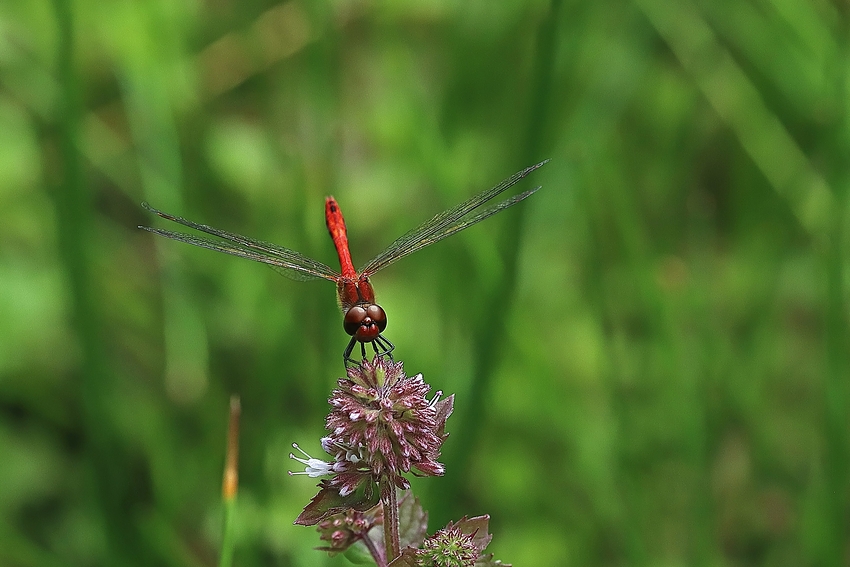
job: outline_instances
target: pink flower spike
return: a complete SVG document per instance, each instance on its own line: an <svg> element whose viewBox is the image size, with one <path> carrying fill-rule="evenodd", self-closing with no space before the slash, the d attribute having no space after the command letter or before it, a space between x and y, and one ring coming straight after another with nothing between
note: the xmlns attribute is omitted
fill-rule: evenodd
<svg viewBox="0 0 850 567"><path fill-rule="evenodd" d="M443 429L450 410L441 400L442 392L427 398L430 387L419 374L411 378L405 375L402 363L381 356L371 361L365 360L359 365L348 369L346 378L339 380L329 400L332 409L326 420L326 428L331 434L323 442L323 448L358 448L359 459L356 468L361 474L370 473L375 483L383 476L389 476L396 485L403 486L407 484L400 476L415 467L419 475L442 474L443 466L437 462L445 435ZM341 456L338 449L329 451L338 461L347 459L350 455ZM342 488L343 480L334 478L330 484Z"/></svg>

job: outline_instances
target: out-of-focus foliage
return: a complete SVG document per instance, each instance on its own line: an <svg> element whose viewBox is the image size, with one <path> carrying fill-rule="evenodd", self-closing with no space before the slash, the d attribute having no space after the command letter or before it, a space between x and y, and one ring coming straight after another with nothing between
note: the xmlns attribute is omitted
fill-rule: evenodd
<svg viewBox="0 0 850 567"><path fill-rule="evenodd" d="M111 565L212 565L217 561L228 396L239 393L243 409L235 565L340 565L317 551L317 533L291 523L316 490L307 477L287 477L291 441L317 455L328 393L342 370L343 333L331 283L289 281L258 264L157 238L135 227L156 222L139 205L140 201L208 224L291 247L331 264L335 261L322 219L324 195L335 194L346 214L356 263L362 263L410 227L533 162L553 158L524 185L544 188L523 204L389 268L372 280L389 318L388 334L407 370L457 398L444 454L448 475L415 484L433 531L465 515L490 514L494 556L518 566L673 565L847 565L848 547L848 235L848 7L826 0L447 1L13 0L0 3L0 564L20 566Z"/></svg>

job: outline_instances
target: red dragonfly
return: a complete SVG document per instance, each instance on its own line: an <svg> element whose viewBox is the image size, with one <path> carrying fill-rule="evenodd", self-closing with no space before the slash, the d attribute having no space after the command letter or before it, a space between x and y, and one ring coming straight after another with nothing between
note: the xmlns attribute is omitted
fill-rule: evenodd
<svg viewBox="0 0 850 567"><path fill-rule="evenodd" d="M293 250L201 224L154 209L146 203L141 204L148 210L165 219L219 238L218 240L139 225L143 229L162 236L194 245L268 264L285 276L298 280L322 278L336 283L339 305L344 315L343 328L352 337L344 352L344 363L357 363L350 357L356 344L360 343L362 357L366 357L366 343L371 343L376 356L390 355L395 346L382 335L387 325L387 315L376 302L374 291L369 279L372 275L400 259L462 230L503 210L525 199L541 187L533 188L482 210L475 211L550 160L546 160L516 173L498 184L435 216L402 236L358 270L354 268L349 250L345 223L337 202L332 196L326 199L326 223L341 263L339 272L324 264Z"/></svg>

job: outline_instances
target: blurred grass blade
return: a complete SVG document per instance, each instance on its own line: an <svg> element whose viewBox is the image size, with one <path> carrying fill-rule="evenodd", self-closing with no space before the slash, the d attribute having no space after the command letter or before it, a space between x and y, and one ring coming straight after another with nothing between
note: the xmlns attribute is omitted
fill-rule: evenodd
<svg viewBox="0 0 850 567"><path fill-rule="evenodd" d="M236 395L232 395L230 401L230 411L226 458L222 487L223 513L223 531L219 567L230 567L232 563L234 548L233 528L237 494L238 490L238 462L239 440L239 424L241 413L240 398Z"/></svg>
<svg viewBox="0 0 850 567"><path fill-rule="evenodd" d="M82 428L93 496L114 558L122 564L132 558L140 565L152 560L151 554L139 540L136 528L125 520L127 511L124 505L134 490L122 472L125 466L125 451L117 438L106 400L110 387L111 380L101 335L101 316L99 296L92 273L94 249L91 243L91 233L94 222L90 195L83 171L83 159L79 143L81 127L82 106L78 73L75 64L75 35L73 5L69 0L54 0L54 8L59 32L56 44L56 60L60 94L56 117L58 125L58 151L60 158L54 195L57 223L57 237L62 265L70 292L70 315L81 353L79 369Z"/></svg>
<svg viewBox="0 0 850 567"><path fill-rule="evenodd" d="M786 200L801 224L815 240L824 241L829 227L829 213L834 206L833 197L825 180L813 166L777 116L769 110L755 85L718 39L711 28L690 2L669 2L658 0L635 0L667 43L721 118L735 134L744 148L775 190Z"/></svg>
<svg viewBox="0 0 850 567"><path fill-rule="evenodd" d="M498 237L503 264L502 281L492 286L492 290L481 303L487 315L479 317L472 331L475 362L474 371L466 400L467 410L458 414L454 443L447 448L446 464L449 469L455 467L466 474L470 469L470 461L487 421L488 407L486 401L489 397L495 368L501 359L493 353L500 352L499 344L508 334L509 318L499 318L495 323L489 314L508 310L515 296L519 252L525 212L524 207L519 207L506 220ZM550 157L541 153L541 140L545 139L545 134L558 40L558 26L562 0L552 0L548 10L541 15L537 30L531 92L526 107L527 117L524 130L517 138L522 144L517 148L522 166ZM464 512L457 508L463 488L460 483L469 481L459 474L448 477L448 482L440 487L442 498L430 511L440 525L454 517L458 517Z"/></svg>

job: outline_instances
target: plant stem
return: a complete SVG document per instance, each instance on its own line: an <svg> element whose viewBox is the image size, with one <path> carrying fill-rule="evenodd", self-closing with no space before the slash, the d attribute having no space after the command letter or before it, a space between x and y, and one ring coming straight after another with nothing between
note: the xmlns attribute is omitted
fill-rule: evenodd
<svg viewBox="0 0 850 567"><path fill-rule="evenodd" d="M385 557L384 552L375 546L375 542L367 535L361 539L362 541L367 548L370 553L375 561L377 567L387 567L387 561Z"/></svg>
<svg viewBox="0 0 850 567"><path fill-rule="evenodd" d="M223 530L219 567L231 567L233 558L234 548L233 526L238 488L238 458L239 436L239 425L241 414L241 406L239 396L233 395L230 400L230 411L226 457L226 461L222 487L222 498L224 507Z"/></svg>
<svg viewBox="0 0 850 567"><path fill-rule="evenodd" d="M384 538L386 549L386 557L388 562L393 561L400 553L398 505L395 486L389 477L385 476L380 480L381 501L383 509L384 524Z"/></svg>
<svg viewBox="0 0 850 567"><path fill-rule="evenodd" d="M219 567L229 567L233 564L234 546L233 528L236 503L235 497L224 501L223 520L223 530L222 541L219 560Z"/></svg>

